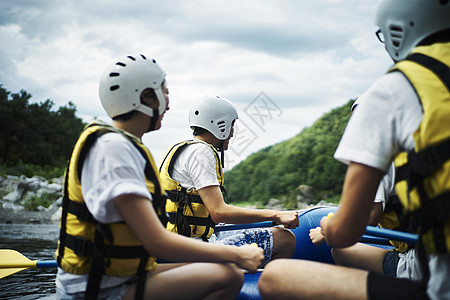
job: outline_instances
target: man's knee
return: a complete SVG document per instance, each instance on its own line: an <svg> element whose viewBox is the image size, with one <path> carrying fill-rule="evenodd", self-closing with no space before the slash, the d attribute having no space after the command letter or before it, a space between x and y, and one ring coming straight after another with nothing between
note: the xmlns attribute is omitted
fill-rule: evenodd
<svg viewBox="0 0 450 300"><path fill-rule="evenodd" d="M275 258L288 258L292 257L293 253L295 252L296 244L296 239L295 235L291 230L280 227L272 227L273 236L274 250Z"/></svg>
<svg viewBox="0 0 450 300"><path fill-rule="evenodd" d="M268 264L264 269L258 282L258 286L261 296L265 299L272 299L276 298L279 294L277 288L280 286L278 281L280 280L282 272L284 268L285 260L276 260L278 261L273 261Z"/></svg>

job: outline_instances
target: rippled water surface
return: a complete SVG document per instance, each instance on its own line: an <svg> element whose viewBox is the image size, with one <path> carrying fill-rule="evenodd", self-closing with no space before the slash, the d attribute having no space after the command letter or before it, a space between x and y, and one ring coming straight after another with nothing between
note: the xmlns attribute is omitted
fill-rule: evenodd
<svg viewBox="0 0 450 300"><path fill-rule="evenodd" d="M43 260L54 259L54 253L56 248L59 231L58 224L54 223L48 224L0 224L0 249L10 249L18 251L31 260ZM46 269L31 269L22 271L0 279L0 299L55 299L56 290L55 285L56 268L48 268Z"/></svg>

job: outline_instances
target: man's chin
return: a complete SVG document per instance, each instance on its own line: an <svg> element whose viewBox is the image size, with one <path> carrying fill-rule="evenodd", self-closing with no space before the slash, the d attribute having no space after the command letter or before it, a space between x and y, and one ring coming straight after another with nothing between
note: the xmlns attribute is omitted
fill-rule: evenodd
<svg viewBox="0 0 450 300"><path fill-rule="evenodd" d="M161 127L161 123L158 124L157 125L156 123L155 128L152 129L150 125L146 132L147 133L152 131L156 131L160 129Z"/></svg>

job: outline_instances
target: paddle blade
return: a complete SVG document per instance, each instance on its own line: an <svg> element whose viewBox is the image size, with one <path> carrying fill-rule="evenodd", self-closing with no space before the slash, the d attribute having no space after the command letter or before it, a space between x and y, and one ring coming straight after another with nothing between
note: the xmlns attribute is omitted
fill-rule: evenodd
<svg viewBox="0 0 450 300"><path fill-rule="evenodd" d="M37 261L32 261L17 251L8 249L0 249L0 279L13 274L20 271L30 268L36 268Z"/></svg>
<svg viewBox="0 0 450 300"><path fill-rule="evenodd" d="M29 268L4 268L6 269L1 268L0 271L0 279L11 275L15 273L20 272L20 271L28 269Z"/></svg>

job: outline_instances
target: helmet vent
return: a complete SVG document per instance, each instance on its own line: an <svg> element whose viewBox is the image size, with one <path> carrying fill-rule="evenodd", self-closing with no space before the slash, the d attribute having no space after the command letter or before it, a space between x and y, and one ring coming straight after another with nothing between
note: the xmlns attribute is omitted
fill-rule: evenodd
<svg viewBox="0 0 450 300"><path fill-rule="evenodd" d="M116 72L113 72L108 75L111 77L116 77L120 76L120 74Z"/></svg>
<svg viewBox="0 0 450 300"><path fill-rule="evenodd" d="M197 109L195 112L195 115L199 115L199 111Z"/></svg>
<svg viewBox="0 0 450 300"><path fill-rule="evenodd" d="M224 121L219 121L217 124L219 129L221 132L225 132L226 126L226 122Z"/></svg>
<svg viewBox="0 0 450 300"><path fill-rule="evenodd" d="M126 67L126 64L122 63L123 62L120 62L116 63L116 65L124 67Z"/></svg>
<svg viewBox="0 0 450 300"><path fill-rule="evenodd" d="M114 91L120 88L120 86L119 85L115 85L110 87L110 91Z"/></svg>
<svg viewBox="0 0 450 300"><path fill-rule="evenodd" d="M391 25L389 29L389 31L392 43L394 47L395 48L399 48L402 46L402 42L404 38L404 31L402 27L395 25Z"/></svg>
<svg viewBox="0 0 450 300"><path fill-rule="evenodd" d="M144 55L140 54L141 57L146 60L146 57Z"/></svg>
<svg viewBox="0 0 450 300"><path fill-rule="evenodd" d="M136 59L135 58L131 56L127 56L128 58L134 61L136 61Z"/></svg>

